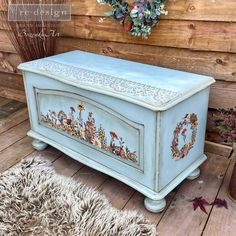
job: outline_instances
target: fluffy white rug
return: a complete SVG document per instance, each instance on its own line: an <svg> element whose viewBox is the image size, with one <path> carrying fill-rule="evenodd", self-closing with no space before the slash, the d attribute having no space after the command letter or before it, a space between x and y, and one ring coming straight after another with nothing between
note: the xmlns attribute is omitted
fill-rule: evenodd
<svg viewBox="0 0 236 236"><path fill-rule="evenodd" d="M14 167L0 175L0 236L26 236L30 235L35 236L55 236L116 236L151 236L156 235L156 227L152 225L138 213L130 211L120 211L113 208L106 198L98 192L79 183L70 178L62 176L56 173L49 161L38 158L33 158L24 160Z"/></svg>

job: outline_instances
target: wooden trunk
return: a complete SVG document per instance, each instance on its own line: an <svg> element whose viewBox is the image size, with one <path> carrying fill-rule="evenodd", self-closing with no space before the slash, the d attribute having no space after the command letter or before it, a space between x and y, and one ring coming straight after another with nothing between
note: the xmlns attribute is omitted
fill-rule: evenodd
<svg viewBox="0 0 236 236"><path fill-rule="evenodd" d="M145 205L148 210L158 212L164 209L165 205L164 197L187 177L194 178L199 175L199 166L207 158L204 154L204 143L209 93L209 86L214 82L213 78L137 63L131 62L79 51L74 51L56 56L21 64L19 68L23 71L31 124L31 129L27 134L36 139L32 144L38 149L44 149L47 144L51 145L84 164L114 177L136 189L146 196Z"/></svg>

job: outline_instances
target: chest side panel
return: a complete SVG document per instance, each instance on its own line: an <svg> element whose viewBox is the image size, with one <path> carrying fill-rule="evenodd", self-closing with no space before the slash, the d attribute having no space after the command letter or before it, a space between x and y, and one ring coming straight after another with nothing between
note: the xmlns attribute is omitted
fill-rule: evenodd
<svg viewBox="0 0 236 236"><path fill-rule="evenodd" d="M160 145L160 152L158 166L159 171L157 187L159 191L161 190L188 168L201 157L204 152L204 147L206 124L208 105L209 89L205 89L168 110L161 113L160 121L159 125L160 129L159 141Z"/></svg>

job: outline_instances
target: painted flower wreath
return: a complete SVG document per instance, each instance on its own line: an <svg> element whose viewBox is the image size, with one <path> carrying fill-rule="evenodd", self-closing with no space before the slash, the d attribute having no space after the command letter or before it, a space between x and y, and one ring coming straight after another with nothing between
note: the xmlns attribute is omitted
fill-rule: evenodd
<svg viewBox="0 0 236 236"><path fill-rule="evenodd" d="M174 131L174 137L173 139L171 148L174 161L175 160L179 160L185 157L193 147L196 140L197 131L198 119L196 114L194 113L190 114L186 114L183 120L177 124L177 125ZM179 140L180 133L183 138L185 142L186 138L186 133L187 131L186 126L190 125L190 128L192 132L191 138L189 142L184 144L184 146L180 149L178 148Z"/></svg>
<svg viewBox="0 0 236 236"><path fill-rule="evenodd" d="M163 14L167 16L168 12L164 10L165 5L164 4L166 0L152 0L151 2L147 0L136 0L131 4L122 0L97 0L99 4L103 5L104 4L108 4L113 8L112 12L105 13L105 15L110 17L118 21L123 25L124 31L128 33L133 36L139 36L137 37L147 38L151 34L151 30L156 24L158 22L159 16Z"/></svg>

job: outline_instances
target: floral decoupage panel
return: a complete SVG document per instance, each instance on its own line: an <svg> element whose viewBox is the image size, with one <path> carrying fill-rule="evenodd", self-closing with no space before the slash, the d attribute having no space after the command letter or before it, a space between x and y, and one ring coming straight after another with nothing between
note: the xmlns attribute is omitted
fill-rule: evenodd
<svg viewBox="0 0 236 236"><path fill-rule="evenodd" d="M126 160L139 165L139 131L122 120L115 114L102 110L96 102L90 101L83 101L87 99L75 99L70 97L45 94L40 94L39 99L39 121L43 124L49 126L58 131L73 137L79 141L85 142L106 152L121 160Z"/></svg>

